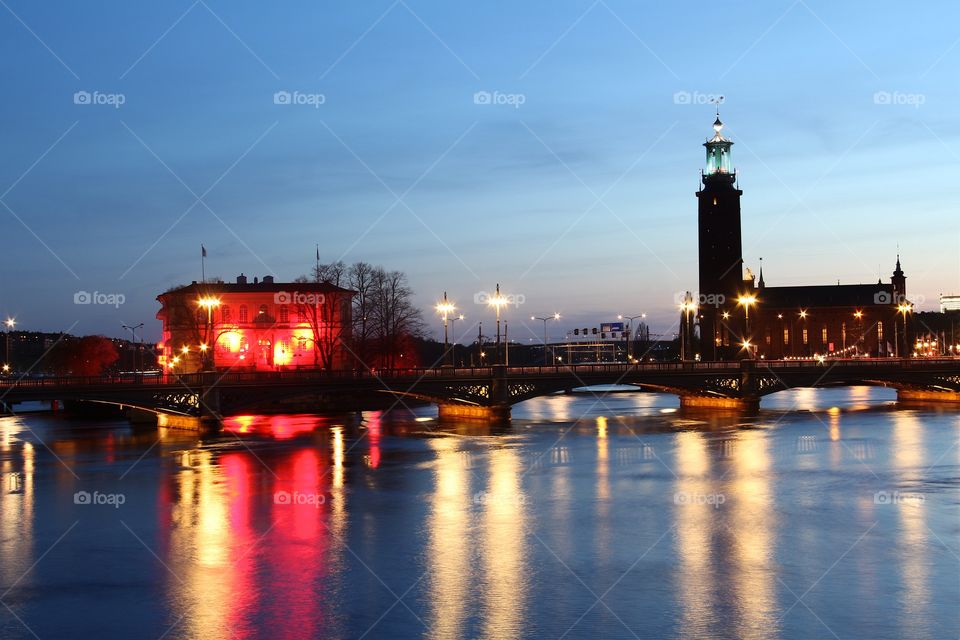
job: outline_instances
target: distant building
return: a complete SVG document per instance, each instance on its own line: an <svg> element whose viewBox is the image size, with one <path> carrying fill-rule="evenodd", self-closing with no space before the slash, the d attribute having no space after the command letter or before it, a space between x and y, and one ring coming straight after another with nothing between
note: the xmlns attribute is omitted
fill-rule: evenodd
<svg viewBox="0 0 960 640"><path fill-rule="evenodd" d="M748 269L744 276L741 233L740 191L731 162L732 141L722 135L723 124L717 116L713 136L706 141L706 167L702 175L703 188L698 193L699 271L699 297L693 309L686 304L681 306L681 335L693 335L695 327L699 323L701 358L707 360L743 358L749 355L773 359L819 355L858 356L909 355L908 334L912 308L906 296L906 279L898 257L889 283L776 287L766 287L761 266L758 280ZM690 359L696 357L694 340L686 340L683 358Z"/></svg>
<svg viewBox="0 0 960 640"><path fill-rule="evenodd" d="M953 312L960 312L960 295L948 295L940 294L940 305L942 313Z"/></svg>
<svg viewBox="0 0 960 640"><path fill-rule="evenodd" d="M242 273L234 283L210 282L192 284L170 290L158 296L161 308L157 315L163 326L162 342L157 345L158 363L167 370L179 373L205 370L270 371L294 368L340 369L346 367L350 359L346 345L350 340L352 298L355 292L327 283L276 283L271 275L250 283Z"/></svg>

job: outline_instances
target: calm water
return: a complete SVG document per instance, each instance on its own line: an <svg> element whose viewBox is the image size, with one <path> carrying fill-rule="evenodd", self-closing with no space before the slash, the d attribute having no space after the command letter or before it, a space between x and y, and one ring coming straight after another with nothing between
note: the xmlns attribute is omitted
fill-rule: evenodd
<svg viewBox="0 0 960 640"><path fill-rule="evenodd" d="M748 419L681 415L672 396L620 394L598 403L585 395L543 398L515 407L513 428L497 433L471 426L439 428L430 409L389 416L374 413L336 419L295 416L235 418L218 437L45 416L0 418L0 638L533 638L957 638L960 633L960 410L893 408L886 390L851 389L785 392L765 401L762 415Z"/></svg>

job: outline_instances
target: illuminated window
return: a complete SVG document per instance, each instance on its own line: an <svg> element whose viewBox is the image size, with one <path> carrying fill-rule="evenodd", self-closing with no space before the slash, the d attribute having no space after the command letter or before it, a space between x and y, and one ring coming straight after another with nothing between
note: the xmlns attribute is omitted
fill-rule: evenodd
<svg viewBox="0 0 960 640"><path fill-rule="evenodd" d="M846 342L847 335L846 328L846 322L842 322L841 329L841 336L842 342Z"/></svg>
<svg viewBox="0 0 960 640"><path fill-rule="evenodd" d="M805 328L803 328L802 333L802 341L804 345L807 345L809 341L808 334L808 330Z"/></svg>
<svg viewBox="0 0 960 640"><path fill-rule="evenodd" d="M883 340L883 329L884 329L882 320L881 321L877 323L877 328L878 340Z"/></svg>
<svg viewBox="0 0 960 640"><path fill-rule="evenodd" d="M765 341L767 345L771 345L772 343L772 339L771 330L767 328L765 335Z"/></svg>
<svg viewBox="0 0 960 640"><path fill-rule="evenodd" d="M307 322L306 312L304 307L302 305L298 305L296 310L297 314L297 322L302 323Z"/></svg>
<svg viewBox="0 0 960 640"><path fill-rule="evenodd" d="M828 330L826 325L823 325L821 333L822 343L825 344L828 342Z"/></svg>
<svg viewBox="0 0 960 640"><path fill-rule="evenodd" d="M232 319L231 314L231 308L227 305L221 305L221 315L223 323L230 323Z"/></svg>
<svg viewBox="0 0 960 640"><path fill-rule="evenodd" d="M289 311L287 305L279 305L279 321L282 323L289 323Z"/></svg>
<svg viewBox="0 0 960 640"><path fill-rule="evenodd" d="M306 350L307 346L307 340L305 336L300 336L297 342L297 346L298 350L302 352Z"/></svg>
<svg viewBox="0 0 960 640"><path fill-rule="evenodd" d="M784 329L783 332L783 344L785 345L789 345L790 343L790 330L788 329Z"/></svg>
<svg viewBox="0 0 960 640"><path fill-rule="evenodd" d="M248 322L248 310L247 305L240 305L238 314L240 323L244 323Z"/></svg>

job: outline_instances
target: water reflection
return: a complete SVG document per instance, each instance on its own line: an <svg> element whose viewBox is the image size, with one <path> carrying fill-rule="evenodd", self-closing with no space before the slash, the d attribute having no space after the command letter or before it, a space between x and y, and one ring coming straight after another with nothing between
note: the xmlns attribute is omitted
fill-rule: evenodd
<svg viewBox="0 0 960 640"><path fill-rule="evenodd" d="M25 427L18 417L0 417L0 585L4 585L4 592L23 579L30 570L34 553L34 538L33 533L35 502L35 477L36 451L33 444L22 439Z"/></svg>

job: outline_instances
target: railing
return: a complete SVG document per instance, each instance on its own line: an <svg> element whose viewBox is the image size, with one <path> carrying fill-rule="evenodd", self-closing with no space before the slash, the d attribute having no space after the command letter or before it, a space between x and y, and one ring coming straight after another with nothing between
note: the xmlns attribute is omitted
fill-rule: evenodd
<svg viewBox="0 0 960 640"><path fill-rule="evenodd" d="M65 376L34 378L0 377L0 389L76 386L166 387L199 386L214 384L247 384L304 381L393 380L400 379L411 380L449 378L488 378L500 375L511 377L534 376L588 376L596 374L622 374L634 372L654 372L727 373L744 369L763 370L795 370L833 368L912 370L943 366L960 367L960 357L947 358L864 358L813 360L753 360L706 362L656 362L505 367L499 366L453 368L453 367L342 371L302 369L265 372L203 372L199 373L151 375Z"/></svg>

